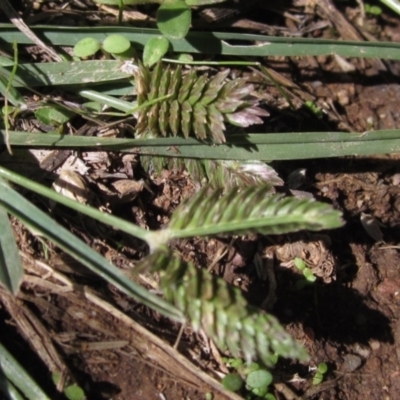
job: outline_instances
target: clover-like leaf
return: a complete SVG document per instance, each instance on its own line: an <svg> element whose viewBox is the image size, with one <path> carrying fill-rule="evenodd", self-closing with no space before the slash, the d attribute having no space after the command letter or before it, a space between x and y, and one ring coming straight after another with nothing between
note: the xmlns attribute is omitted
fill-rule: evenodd
<svg viewBox="0 0 400 400"><path fill-rule="evenodd" d="M188 5L182 0L178 0L171 2L165 2L158 8L156 16L157 20L157 25L162 34L166 37L170 39L181 39L185 37L189 30L191 23L191 11Z"/></svg>

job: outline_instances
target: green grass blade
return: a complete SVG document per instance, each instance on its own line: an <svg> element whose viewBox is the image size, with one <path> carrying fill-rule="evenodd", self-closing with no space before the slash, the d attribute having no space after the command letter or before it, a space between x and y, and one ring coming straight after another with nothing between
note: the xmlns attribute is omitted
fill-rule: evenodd
<svg viewBox="0 0 400 400"><path fill-rule="evenodd" d="M9 145L16 146L49 148L90 148L100 150L122 151L145 155L225 160L283 160L306 159L359 155L386 154L400 152L400 130L379 130L362 133L334 132L313 132L235 135L228 135L226 144L212 146L192 138L187 139L181 138L137 139L128 139L85 137L62 135L52 132L45 134L10 131ZM5 144L5 131L0 129L0 144Z"/></svg>
<svg viewBox="0 0 400 400"><path fill-rule="evenodd" d="M130 280L118 269L76 237L71 233L62 227L46 214L27 200L3 181L0 179L0 204L6 211L19 219L27 226L53 242L59 247L110 283L135 299L168 317L181 321L183 320L182 314L169 304L155 295L150 294L147 290ZM0 167L3 177L7 177L7 171Z"/></svg>
<svg viewBox="0 0 400 400"><path fill-rule="evenodd" d="M191 31L183 40L171 40L171 46L174 52L263 57L268 56L312 56L337 54L344 57L377 58L399 60L400 56L400 43L378 42L337 41L333 40L298 38L275 37L259 35L211 32L197 32ZM71 27L37 26L31 28L35 33L53 45L73 46L80 40L89 36L102 42L108 35L117 33L124 35L136 46L143 47L150 38L159 36L159 31L155 29L149 29L125 27ZM0 24L0 37L5 41L11 44L14 40L21 44L32 44L28 38L11 24ZM232 40L239 40L249 44L237 46L228 44Z"/></svg>
<svg viewBox="0 0 400 400"><path fill-rule="evenodd" d="M14 294L17 293L22 282L24 272L18 249L10 222L7 213L0 206L0 277L0 281L8 290Z"/></svg>
<svg viewBox="0 0 400 400"><path fill-rule="evenodd" d="M4 400L26 400L26 399L10 381L2 374L0 369L0 394L1 394L5 395Z"/></svg>
<svg viewBox="0 0 400 400"><path fill-rule="evenodd" d="M106 213L103 213L95 208L91 207L68 198L38 183L6 169L0 166L0 176L50 199L51 200L62 204L108 225L114 226L123 231L144 241L149 242L152 234L148 231L122 219Z"/></svg>
<svg viewBox="0 0 400 400"><path fill-rule="evenodd" d="M13 87L35 87L40 86L89 84L101 82L107 82L126 79L131 79L132 75L122 70L124 63L123 61L109 60L88 60L90 61L72 62L62 62L19 64L13 83ZM7 78L11 75L10 68L2 67L0 70L0 74Z"/></svg>
<svg viewBox="0 0 400 400"><path fill-rule="evenodd" d="M0 368L4 374L13 384L16 387L25 395L27 399L32 400L51 400L13 356L8 351L0 342Z"/></svg>

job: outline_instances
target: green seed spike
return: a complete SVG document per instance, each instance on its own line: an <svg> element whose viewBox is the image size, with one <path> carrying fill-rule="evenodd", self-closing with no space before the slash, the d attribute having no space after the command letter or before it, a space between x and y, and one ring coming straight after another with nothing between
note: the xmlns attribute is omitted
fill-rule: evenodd
<svg viewBox="0 0 400 400"><path fill-rule="evenodd" d="M160 97L161 97L167 94L168 92L171 75L170 68L168 65L167 67L162 75L159 86L158 95Z"/></svg>
<svg viewBox="0 0 400 400"><path fill-rule="evenodd" d="M162 70L162 65L161 63L157 63L155 69L154 69L151 77L150 90L148 97L148 100L153 100L159 97L159 88L162 75L163 71Z"/></svg>
<svg viewBox="0 0 400 400"><path fill-rule="evenodd" d="M182 84L180 88L179 93L178 99L180 103L184 102L189 96L191 90L196 81L196 74L194 70L192 70L187 74L183 77Z"/></svg>
<svg viewBox="0 0 400 400"><path fill-rule="evenodd" d="M191 119L193 109L192 108L191 104L187 101L185 101L182 105L182 131L185 138L188 138L190 134L192 118Z"/></svg>
<svg viewBox="0 0 400 400"><path fill-rule="evenodd" d="M146 102L151 101L167 94L171 97L139 111L137 128L138 136L145 135L150 132L155 135L172 136L182 135L186 138L194 136L201 140L209 139L215 143L225 143L225 121L243 127L262 122L261 116L268 116L267 112L258 107L258 101L251 96L254 86L247 84L245 79L226 80L229 74L229 69L221 72L210 78L205 74L198 77L194 69L184 75L181 65L174 70L170 67L164 68L160 61L151 72L149 68L139 63L139 70L136 74L139 106Z"/></svg>
<svg viewBox="0 0 400 400"><path fill-rule="evenodd" d="M180 109L178 100L174 100L171 105L170 110L169 125L172 132L174 136L177 136L178 134L180 124L179 123L179 113Z"/></svg>
<svg viewBox="0 0 400 400"><path fill-rule="evenodd" d="M202 96L204 88L208 80L208 79L207 75L202 75L195 83L192 88L190 94L188 101L192 105L196 104L200 99Z"/></svg>
<svg viewBox="0 0 400 400"><path fill-rule="evenodd" d="M169 107L169 103L167 102L163 102L160 108L159 117L159 128L161 133L163 137L167 136L168 127Z"/></svg>
<svg viewBox="0 0 400 400"><path fill-rule="evenodd" d="M206 123L207 123L206 117L207 113L205 107L200 103L196 103L198 104L195 104L193 109L194 119L194 126L193 124L195 134L199 139L204 140L206 139L207 135Z"/></svg>
<svg viewBox="0 0 400 400"><path fill-rule="evenodd" d="M229 75L230 71L228 68L227 70L219 73L208 82L205 88L204 94L201 100L201 103L205 106L206 106L216 99L218 95L221 86L223 82L227 77Z"/></svg>
<svg viewBox="0 0 400 400"><path fill-rule="evenodd" d="M177 69L174 72L171 78L170 83L170 87L168 91L168 94L172 94L171 98L171 102L172 101L178 98L179 93L179 89L181 85L182 81L182 67L179 65Z"/></svg>

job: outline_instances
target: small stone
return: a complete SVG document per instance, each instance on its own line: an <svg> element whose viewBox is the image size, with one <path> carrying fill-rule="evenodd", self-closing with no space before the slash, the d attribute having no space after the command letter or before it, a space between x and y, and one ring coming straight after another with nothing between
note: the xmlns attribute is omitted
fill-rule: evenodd
<svg viewBox="0 0 400 400"><path fill-rule="evenodd" d="M370 348L374 351L375 351L379 350L380 346L380 342L375 340L371 340L369 344L370 344Z"/></svg>
<svg viewBox="0 0 400 400"><path fill-rule="evenodd" d="M362 364L362 360L360 356L352 354L348 354L343 357L344 361L340 369L342 373L349 373L353 372L358 369L361 365Z"/></svg>
<svg viewBox="0 0 400 400"><path fill-rule="evenodd" d="M365 359L367 359L370 355L371 351L369 347L360 345L361 344L356 344L354 347L354 352L356 353Z"/></svg>

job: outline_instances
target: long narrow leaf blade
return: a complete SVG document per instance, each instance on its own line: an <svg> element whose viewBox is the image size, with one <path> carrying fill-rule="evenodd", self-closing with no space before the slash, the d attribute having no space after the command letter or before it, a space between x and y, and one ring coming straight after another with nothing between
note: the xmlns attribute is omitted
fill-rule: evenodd
<svg viewBox="0 0 400 400"><path fill-rule="evenodd" d="M209 32L199 32L191 31L183 40L171 40L171 46L174 52L262 57L269 56L312 56L337 54L344 57L376 58L387 59L400 59L400 44L389 42L370 42L342 41L287 37L276 37L260 35L231 33ZM44 38L53 45L73 46L80 40L89 36L102 42L107 35L120 34L136 45L143 47L150 38L159 36L159 31L155 29L149 29L126 27L112 27L108 26L94 27L71 27L37 26L31 29L39 36ZM0 24L0 38L9 43L16 41L21 44L31 44L31 41L11 24ZM232 45L227 41L234 41L239 40L243 43L248 42L248 45Z"/></svg>
<svg viewBox="0 0 400 400"><path fill-rule="evenodd" d="M17 73L13 82L13 87L28 87L58 85L73 85L85 83L86 84L119 80L132 78L132 75L123 71L124 62L113 60L89 60L80 62L66 62L20 64ZM7 79L10 73L8 69L4 68L0 68L0 75Z"/></svg>
<svg viewBox="0 0 400 400"><path fill-rule="evenodd" d="M166 316L179 321L183 321L182 314L169 304L156 296L151 294L145 289L127 278L123 273L111 264L104 258L64 228L57 224L55 221L13 189L6 183L0 179L0 204L6 211L19 219L30 228L40 233L45 237L52 241L58 246L104 279L135 299L161 313Z"/></svg>
<svg viewBox="0 0 400 400"><path fill-rule="evenodd" d="M19 363L8 351L0 342L0 368L5 376L25 395L27 399L32 400L51 400Z"/></svg>
<svg viewBox="0 0 400 400"><path fill-rule="evenodd" d="M258 187L249 187L239 192L236 187L221 196L223 189L210 190L206 187L186 201L177 208L172 216L168 227L169 233L172 237L178 238L196 236L203 236L232 233L237 234L260 233L267 235L272 234L282 234L305 229L310 230L332 229L344 225L339 212L326 204L307 199L299 199L292 197L283 198L277 195L270 196L270 185Z"/></svg>
<svg viewBox="0 0 400 400"><path fill-rule="evenodd" d="M0 206L0 281L6 289L15 294L17 293L22 282L24 272L18 249L10 222L7 213Z"/></svg>
<svg viewBox="0 0 400 400"><path fill-rule="evenodd" d="M130 153L157 156L155 155L174 157L244 161L255 160L286 160L336 157L352 155L364 155L394 153L400 152L400 130L382 130L366 132L359 134L344 132L313 132L291 133L235 135L229 135L225 144L212 146L192 138L187 139L178 137L151 139L127 139L88 137L67 135L61 135L51 132L45 134L14 131L9 131L9 142L11 146L66 148L90 148L100 150L122 151ZM6 144L6 131L0 129L0 144Z"/></svg>

